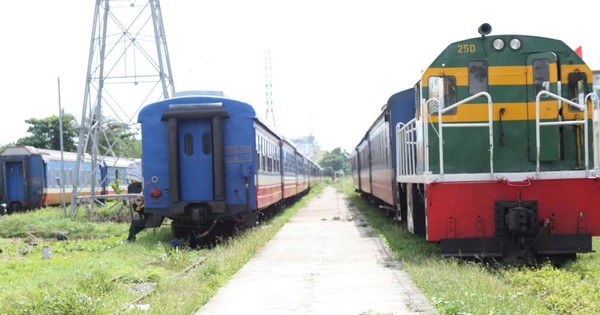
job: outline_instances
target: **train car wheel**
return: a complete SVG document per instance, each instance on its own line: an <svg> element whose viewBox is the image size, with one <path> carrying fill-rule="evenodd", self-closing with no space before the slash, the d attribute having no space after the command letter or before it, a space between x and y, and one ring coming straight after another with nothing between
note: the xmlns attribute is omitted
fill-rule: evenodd
<svg viewBox="0 0 600 315"><path fill-rule="evenodd" d="M14 202L10 204L6 210L7 215L8 214L11 214L15 212L21 212L23 209L23 207L21 203L19 202Z"/></svg>
<svg viewBox="0 0 600 315"><path fill-rule="evenodd" d="M181 226L181 222L174 220L171 224L171 228L174 238L185 238L189 236L191 232L192 231L188 228Z"/></svg>
<svg viewBox="0 0 600 315"><path fill-rule="evenodd" d="M426 224L424 196L424 190L422 186L416 185L407 185L407 227L410 232L416 235L425 236L426 234Z"/></svg>

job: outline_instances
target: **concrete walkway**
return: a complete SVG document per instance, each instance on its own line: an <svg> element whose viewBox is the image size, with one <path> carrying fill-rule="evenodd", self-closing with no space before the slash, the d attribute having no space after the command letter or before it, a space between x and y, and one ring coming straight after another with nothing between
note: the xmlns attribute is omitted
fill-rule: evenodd
<svg viewBox="0 0 600 315"><path fill-rule="evenodd" d="M385 314L438 314L405 272L400 269L397 262L389 256L386 247L356 211L348 209L345 195L336 192L335 188L327 186L322 194L314 198L289 221L259 253L248 262L197 314L221 314L225 315L240 314L328 314L362 314L366 315Z"/></svg>

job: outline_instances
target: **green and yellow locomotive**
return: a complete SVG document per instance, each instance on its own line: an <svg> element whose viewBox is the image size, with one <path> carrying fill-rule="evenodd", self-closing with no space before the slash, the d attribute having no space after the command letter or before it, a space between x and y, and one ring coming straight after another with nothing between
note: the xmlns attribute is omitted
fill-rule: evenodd
<svg viewBox="0 0 600 315"><path fill-rule="evenodd" d="M592 251L592 235L600 235L600 186L598 152L597 96L592 93L592 71L576 53L560 40L533 36L511 35L489 35L492 27L485 23L479 30L481 36L453 43L444 50L423 73L414 89L415 103L407 102L402 106L414 107L415 117L403 117L392 132L395 140L390 146L396 154L392 156L395 175L395 204L390 205L413 233L424 235L429 241L440 242L443 256L474 257L494 257L505 259L574 258L575 254Z"/></svg>

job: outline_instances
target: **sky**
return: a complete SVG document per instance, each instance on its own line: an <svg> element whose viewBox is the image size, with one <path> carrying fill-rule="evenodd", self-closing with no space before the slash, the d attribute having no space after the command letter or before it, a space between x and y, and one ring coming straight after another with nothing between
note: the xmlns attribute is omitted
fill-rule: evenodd
<svg viewBox="0 0 600 315"><path fill-rule="evenodd" d="M477 29L483 23L490 23L493 34L520 34L558 38L573 48L582 47L583 58L593 70L600 70L600 1L586 1L570 7L556 0L538 1L507 0L477 4L471 0L406 2L395 0L310 0L296 1L274 0L162 0L161 7L175 89L179 91L194 90L221 90L228 96L252 104L258 115L266 119L265 51L270 51L273 112L268 117L277 130L291 139L313 135L322 149L330 151L337 147L350 152L363 136L391 94L413 87L422 72L451 42L479 36ZM28 135L25 120L33 118L42 119L59 113L59 96L58 81L60 77L60 106L79 121L82 112L95 2L91 0L32 0L6 2L0 12L0 89L2 93L3 121L0 125L0 144L8 144Z"/></svg>

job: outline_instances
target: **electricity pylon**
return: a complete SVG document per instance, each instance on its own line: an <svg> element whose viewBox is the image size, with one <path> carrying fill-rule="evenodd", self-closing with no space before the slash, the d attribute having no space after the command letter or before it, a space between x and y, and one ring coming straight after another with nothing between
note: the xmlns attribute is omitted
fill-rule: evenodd
<svg viewBox="0 0 600 315"><path fill-rule="evenodd" d="M266 97L266 113L265 118L268 122L269 113L271 113L274 127L275 125L275 118L273 110L272 91L272 86L271 55L270 50L265 50L265 75Z"/></svg>
<svg viewBox="0 0 600 315"><path fill-rule="evenodd" d="M71 213L75 212L81 192L80 184L84 179L91 184L89 196L93 205L97 194L96 177L100 167L99 162L110 156L118 158L112 149L119 145L123 135L129 135L129 141L139 139L140 129L136 118L140 110L145 104L174 96L175 91L159 0L97 0L95 7L81 120L76 163L73 179L73 192L71 198ZM84 159L91 159L92 168L90 175L84 175L81 165ZM105 185L111 183L99 183Z"/></svg>

